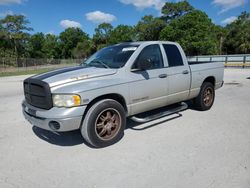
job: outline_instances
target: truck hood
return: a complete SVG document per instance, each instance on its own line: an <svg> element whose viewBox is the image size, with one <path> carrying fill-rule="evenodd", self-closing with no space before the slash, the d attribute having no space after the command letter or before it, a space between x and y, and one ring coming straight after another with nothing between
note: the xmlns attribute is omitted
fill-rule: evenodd
<svg viewBox="0 0 250 188"><path fill-rule="evenodd" d="M31 77L37 79L44 81L48 83L50 87L53 87L72 82L89 79L97 77L101 77L115 74L118 71L115 69L110 69L91 67L87 67L78 66L74 67L70 67L56 70L52 71L42 74Z"/></svg>

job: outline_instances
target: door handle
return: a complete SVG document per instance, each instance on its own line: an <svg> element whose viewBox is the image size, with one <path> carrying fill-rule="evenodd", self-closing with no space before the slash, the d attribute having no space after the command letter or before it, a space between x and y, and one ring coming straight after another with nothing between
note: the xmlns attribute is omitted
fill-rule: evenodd
<svg viewBox="0 0 250 188"><path fill-rule="evenodd" d="M187 70L185 70L181 73L184 74L189 74L189 71Z"/></svg>
<svg viewBox="0 0 250 188"><path fill-rule="evenodd" d="M161 74L160 73L159 78L166 78L167 76L167 74Z"/></svg>

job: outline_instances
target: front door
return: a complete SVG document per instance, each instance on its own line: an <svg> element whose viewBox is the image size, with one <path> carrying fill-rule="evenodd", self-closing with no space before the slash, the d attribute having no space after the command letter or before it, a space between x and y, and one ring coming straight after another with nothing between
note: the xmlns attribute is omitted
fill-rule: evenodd
<svg viewBox="0 0 250 188"><path fill-rule="evenodd" d="M150 110L156 108L160 106L165 106L167 101L166 99L167 95L167 68L164 68L164 64L160 47L158 44L154 44L145 47L141 52L136 60L133 65L129 76L133 81L129 83L130 97L130 101L131 114L135 114ZM141 70L137 70L137 66L138 62L144 60L149 60L151 63L151 69L143 71Z"/></svg>

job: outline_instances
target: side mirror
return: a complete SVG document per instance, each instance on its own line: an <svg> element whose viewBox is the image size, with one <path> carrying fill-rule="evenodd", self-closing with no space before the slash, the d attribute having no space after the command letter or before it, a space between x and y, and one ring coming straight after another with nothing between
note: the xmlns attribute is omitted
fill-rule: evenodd
<svg viewBox="0 0 250 188"><path fill-rule="evenodd" d="M152 63L150 59L141 59L138 63L138 69L141 70L147 70L152 68Z"/></svg>

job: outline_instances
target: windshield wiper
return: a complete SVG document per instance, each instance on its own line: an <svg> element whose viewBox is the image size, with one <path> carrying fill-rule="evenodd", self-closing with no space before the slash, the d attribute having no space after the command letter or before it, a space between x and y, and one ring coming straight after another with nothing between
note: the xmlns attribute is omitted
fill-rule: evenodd
<svg viewBox="0 0 250 188"><path fill-rule="evenodd" d="M89 64L88 62L88 65L96 63L101 65L105 68L110 68L110 67L101 61L97 59L92 60Z"/></svg>

